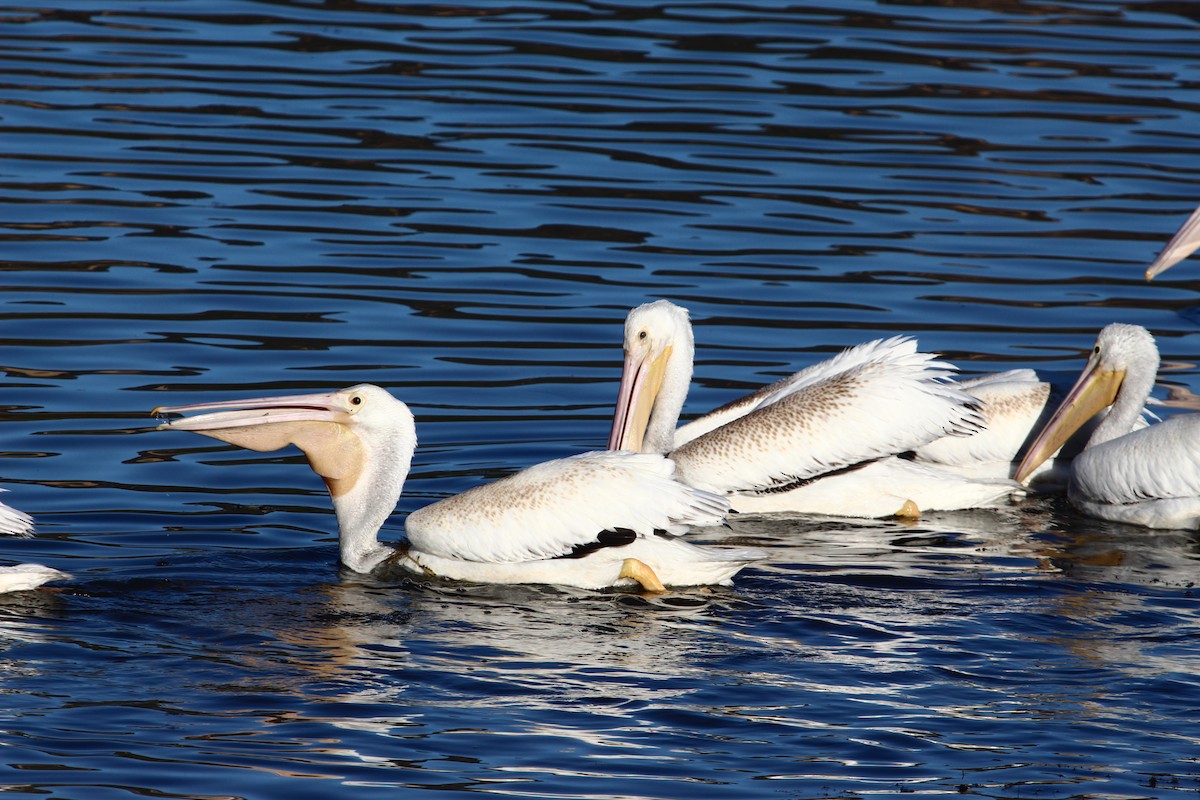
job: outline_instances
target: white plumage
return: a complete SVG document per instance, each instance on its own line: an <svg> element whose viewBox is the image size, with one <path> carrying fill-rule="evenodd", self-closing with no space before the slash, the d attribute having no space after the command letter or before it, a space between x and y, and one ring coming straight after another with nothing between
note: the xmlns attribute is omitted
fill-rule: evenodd
<svg viewBox="0 0 1200 800"><path fill-rule="evenodd" d="M658 529L676 535L685 533L689 526L721 525L729 505L719 496L685 489L675 477L671 462L657 455L611 452L591 452L538 464L500 480L474 488L412 512L405 523L410 544L424 553L473 561L507 563L554 558L595 540L598 531L626 528L650 534ZM521 535L500 535L500 532L521 531Z"/></svg>
<svg viewBox="0 0 1200 800"><path fill-rule="evenodd" d="M690 526L720 525L729 506L722 497L687 486L674 477L674 465L660 456L620 452L589 453L544 463L412 512L406 523L408 545L396 548L378 543L377 534L399 498L416 444L415 425L408 407L377 386L360 385L334 393L213 403L157 409L155 413L207 411L211 412L161 425L160 429L192 430L251 450L270 451L295 443L328 486L338 519L341 562L353 570L367 572L386 562L450 579L503 583L550 583L587 588L641 583L645 588L730 582L735 572L763 555L758 551L734 548L700 547L673 538Z"/></svg>
<svg viewBox="0 0 1200 800"><path fill-rule="evenodd" d="M0 568L0 593L33 589L50 580L71 578L69 574L35 563L27 563ZM30 516L16 509L0 503L0 533L19 536L31 536L35 524Z"/></svg>
<svg viewBox="0 0 1200 800"><path fill-rule="evenodd" d="M0 533L19 536L29 536L33 534L34 520L27 514L0 502Z"/></svg>
<svg viewBox="0 0 1200 800"><path fill-rule="evenodd" d="M625 323L625 364L608 447L666 453L677 465L680 477L695 486L728 496L735 510L746 512L793 511L852 516L884 516L895 514L910 500L922 509L951 509L995 505L1004 501L1016 487L1011 481L962 477L899 456L946 436L967 436L984 425L974 398L947 380L954 368L917 349L915 340L899 337L865 343L750 394L675 430L691 377L694 346L687 311L663 299L631 310Z"/></svg>
<svg viewBox="0 0 1200 800"><path fill-rule="evenodd" d="M0 593L30 590L34 589L51 580L65 580L70 578L70 574L39 564L31 563L0 567Z"/></svg>
<svg viewBox="0 0 1200 800"><path fill-rule="evenodd" d="M1050 398L1050 384L1040 380L1035 372L1029 369L1016 369L958 381L958 387L978 399L985 426L969 435L941 437L915 450L917 460L971 476L1010 477L1020 452L1033 432Z"/></svg>
<svg viewBox="0 0 1200 800"><path fill-rule="evenodd" d="M1073 505L1090 516L1155 528L1200 528L1200 415L1184 414L1144 428L1139 421L1157 373L1159 354L1151 334L1140 326L1113 323L1101 331L1084 370L1072 390L1030 448L1016 474L1021 481L1074 430L1106 407L1109 412L1096 426L1083 451L1073 460L1067 496Z"/></svg>

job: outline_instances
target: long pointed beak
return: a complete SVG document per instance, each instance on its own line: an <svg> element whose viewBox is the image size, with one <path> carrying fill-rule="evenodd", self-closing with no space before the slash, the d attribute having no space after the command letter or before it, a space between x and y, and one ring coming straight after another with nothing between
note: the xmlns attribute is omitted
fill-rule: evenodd
<svg viewBox="0 0 1200 800"><path fill-rule="evenodd" d="M658 356L651 358L650 354L626 353L613 422L608 443L608 449L640 451L654 402L661 388L666 364L672 349L669 345Z"/></svg>
<svg viewBox="0 0 1200 800"><path fill-rule="evenodd" d="M1200 207L1198 207L1172 238L1160 254L1150 265L1146 271L1146 280L1151 280L1156 276L1190 255L1200 247Z"/></svg>
<svg viewBox="0 0 1200 800"><path fill-rule="evenodd" d="M1030 447L1017 469L1013 479L1023 483L1035 469L1055 454L1072 435L1098 412L1112 404L1125 376L1124 371L1101 370L1097 361L1091 360L1062 403Z"/></svg>
<svg viewBox="0 0 1200 800"><path fill-rule="evenodd" d="M207 412L195 416L163 422L157 426L158 431L167 429L200 432L287 422L344 422L347 418L344 399L337 393L316 393L307 395L266 397L241 400L221 401L174 406L161 406L153 410L152 414L159 417L169 414L188 414L196 412Z"/></svg>
<svg viewBox="0 0 1200 800"><path fill-rule="evenodd" d="M363 469L364 457L362 442L350 428L351 415L346 394L335 392L304 395L272 397L158 407L153 414L204 412L198 415L166 422L156 426L160 430L178 430L194 432L253 451L271 452L294 444L304 452L312 469L324 479L331 494L335 499L354 486Z"/></svg>

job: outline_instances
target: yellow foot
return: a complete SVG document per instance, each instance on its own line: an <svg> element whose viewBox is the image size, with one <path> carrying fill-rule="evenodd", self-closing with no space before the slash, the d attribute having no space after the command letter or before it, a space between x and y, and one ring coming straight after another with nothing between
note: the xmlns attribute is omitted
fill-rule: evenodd
<svg viewBox="0 0 1200 800"><path fill-rule="evenodd" d="M920 511L917 505L910 499L905 501L901 507L893 516L912 520L919 519L920 515Z"/></svg>
<svg viewBox="0 0 1200 800"><path fill-rule="evenodd" d="M626 558L623 563L618 577L634 579L647 591L654 592L667 592L666 587L660 580L652 568L639 559L633 558Z"/></svg>

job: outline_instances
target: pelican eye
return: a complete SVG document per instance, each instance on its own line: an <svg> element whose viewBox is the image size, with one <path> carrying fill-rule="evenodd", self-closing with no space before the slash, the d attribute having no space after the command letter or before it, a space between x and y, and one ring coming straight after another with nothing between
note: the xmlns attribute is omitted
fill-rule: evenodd
<svg viewBox="0 0 1200 800"><path fill-rule="evenodd" d="M1097 343L1095 346L1093 350L1093 354L1099 354L1100 352L1100 347Z"/></svg>
<svg viewBox="0 0 1200 800"><path fill-rule="evenodd" d="M358 406L363 403L363 397L356 395L350 398L351 405Z"/></svg>
<svg viewBox="0 0 1200 800"><path fill-rule="evenodd" d="M647 331L643 330L641 331L640 331L638 335L639 339L644 340L648 337Z"/></svg>

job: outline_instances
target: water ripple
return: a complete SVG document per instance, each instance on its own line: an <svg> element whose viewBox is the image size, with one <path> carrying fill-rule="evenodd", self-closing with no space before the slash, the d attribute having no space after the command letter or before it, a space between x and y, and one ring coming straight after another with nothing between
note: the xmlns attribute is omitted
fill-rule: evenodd
<svg viewBox="0 0 1200 800"><path fill-rule="evenodd" d="M658 5L581 2L477 5L229 2L218 7L185 0L168 6L12 8L0 13L0 242L5 499L38 516L38 538L3 542L9 561L45 561L77 575L58 591L0 597L1 780L10 791L68 797L394 797L397 790L550 797L687 798L936 794L1157 797L1195 791L1195 578L1200 542L1194 532L1145 532L1082 519L1055 501L990 513L928 516L915 525L826 519L739 519L704 541L759 546L771 555L729 587L646 596L527 587L471 587L338 572L325 489L293 454L252 454L153 432L149 410L164 403L382 383L415 409L422 446L387 538L400 538L403 512L526 464L603 445L615 396L622 320L630 306L664 294L692 310L698 369L686 412L696 412L871 337L910 332L972 374L1022 365L1065 375L1077 370L1099 327L1116 319L1151 327L1164 353L1164 383L1197 391L1196 281L1186 264L1148 285L1140 271L1200 198L1199 16L1185 4L1003 2L968 5L856 2L819 8L775 2Z"/></svg>

